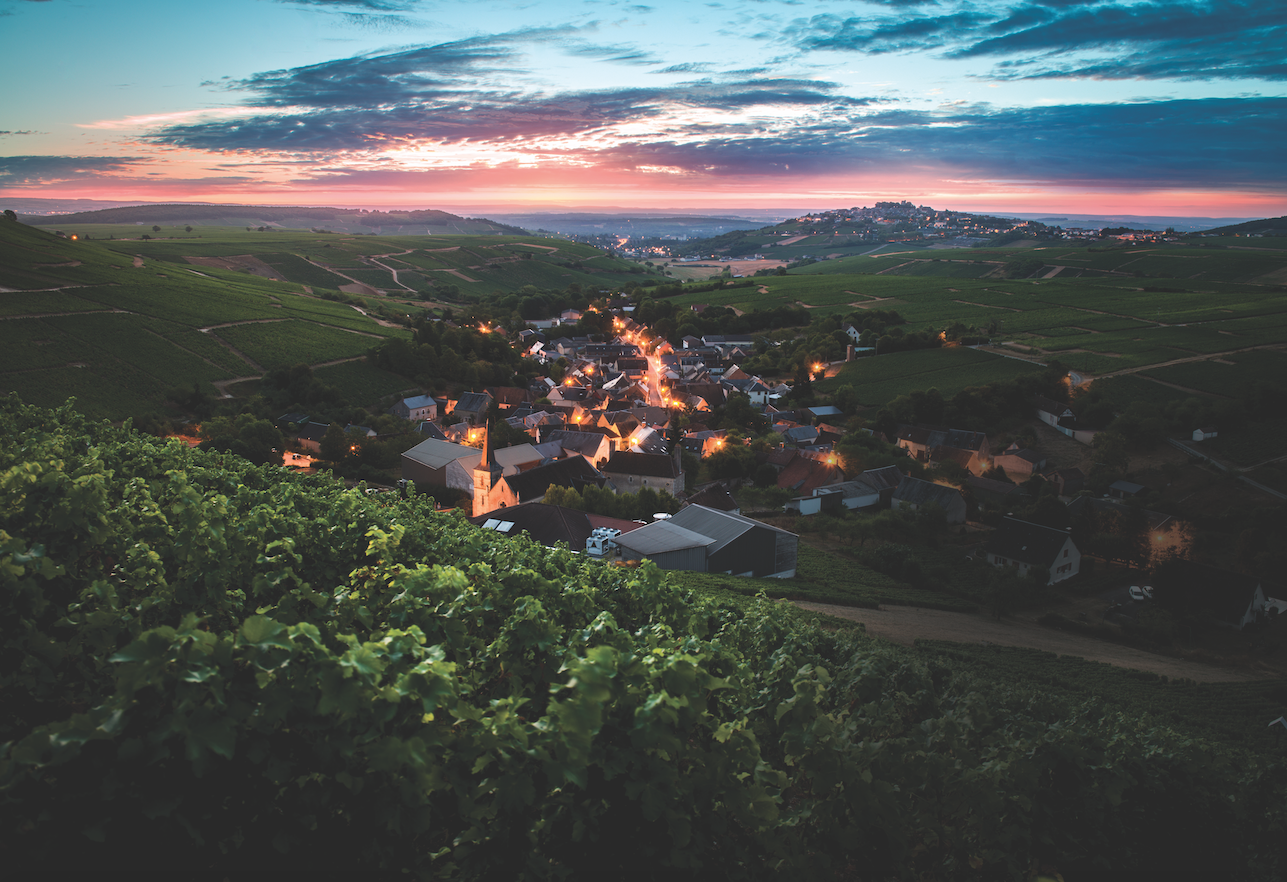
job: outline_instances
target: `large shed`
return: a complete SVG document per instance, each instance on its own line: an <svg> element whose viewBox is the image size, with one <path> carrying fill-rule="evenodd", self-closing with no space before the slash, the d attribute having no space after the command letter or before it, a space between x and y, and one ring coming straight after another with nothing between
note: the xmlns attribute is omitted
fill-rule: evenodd
<svg viewBox="0 0 1287 882"><path fill-rule="evenodd" d="M615 539L624 560L650 559L661 569L707 572L707 548L716 543L714 539L673 524L668 520L659 520Z"/></svg>
<svg viewBox="0 0 1287 882"><path fill-rule="evenodd" d="M785 530L739 515L698 505L689 505L669 519L669 523L714 539L715 543L707 547L706 571L759 577L792 578L796 573L798 552L798 536Z"/></svg>
<svg viewBox="0 0 1287 882"><path fill-rule="evenodd" d="M892 508L896 510L903 509L919 511L932 504L937 505L943 510L948 524L959 524L965 522L967 515L966 503L960 492L954 488L914 478L909 476L902 479L892 496Z"/></svg>
<svg viewBox="0 0 1287 882"><path fill-rule="evenodd" d="M446 486L462 490L472 496L474 488L472 470L481 458L481 451L475 448L430 438L401 454L402 475L419 486Z"/></svg>

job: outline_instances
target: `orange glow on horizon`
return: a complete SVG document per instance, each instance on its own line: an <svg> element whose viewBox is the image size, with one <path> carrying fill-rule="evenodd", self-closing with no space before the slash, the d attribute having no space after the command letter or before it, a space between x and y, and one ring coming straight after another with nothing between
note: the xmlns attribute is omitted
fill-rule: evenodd
<svg viewBox="0 0 1287 882"><path fill-rule="evenodd" d="M1 188L0 195L11 197L288 205L327 204L343 208L392 209L437 208L473 216L508 210L566 209L567 205L695 210L802 205L839 207L905 199L937 208L980 213L1002 212L1274 217L1287 214L1287 194L1266 185L1223 190L1206 187L1151 187L1106 180L1024 182L962 177L962 169L926 166L880 174L771 176L751 174L721 177L695 172L663 175L598 165L372 171L343 176L319 171L303 177L297 164L264 155L225 179L209 175L210 154L187 150L170 150L130 172L105 173L93 180L57 181ZM356 169L372 163L379 153L352 157Z"/></svg>

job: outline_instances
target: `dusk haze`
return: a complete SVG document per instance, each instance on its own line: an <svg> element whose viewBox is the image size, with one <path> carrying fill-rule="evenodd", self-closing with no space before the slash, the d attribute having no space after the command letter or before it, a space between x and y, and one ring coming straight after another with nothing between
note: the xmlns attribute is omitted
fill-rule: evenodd
<svg viewBox="0 0 1287 882"><path fill-rule="evenodd" d="M663 210L836 207L896 199L964 211L1263 217L1287 214L1286 10L1281 2L1079 2L918 2L532 3L393 0L230 0L217 4L163 3L150 0L0 0L0 47L11 75L0 115L0 195L126 201L196 201L416 208L634 207Z"/></svg>

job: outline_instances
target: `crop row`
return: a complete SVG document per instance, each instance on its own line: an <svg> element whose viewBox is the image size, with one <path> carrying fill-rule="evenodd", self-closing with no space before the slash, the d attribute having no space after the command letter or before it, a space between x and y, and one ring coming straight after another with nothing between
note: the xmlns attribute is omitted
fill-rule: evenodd
<svg viewBox="0 0 1287 882"><path fill-rule="evenodd" d="M386 396L407 390L411 384L406 378L382 370L362 360L319 368L314 373L319 381L335 386L347 401L370 404Z"/></svg>
<svg viewBox="0 0 1287 882"><path fill-rule="evenodd" d="M105 309L104 305L80 297L68 291L15 291L0 293L0 316L35 315L51 313L62 313Z"/></svg>
<svg viewBox="0 0 1287 882"><path fill-rule="evenodd" d="M94 346L151 377L163 386L191 386L229 377L229 372L213 365L199 357L178 347L171 341L147 328L144 320L132 315L115 313L106 315L76 315L48 319L47 323L84 346ZM95 363L94 367L101 369L104 365Z"/></svg>
<svg viewBox="0 0 1287 882"><path fill-rule="evenodd" d="M917 640L916 649L931 658L941 659L954 669L973 668L998 679L1033 683L1069 699L1079 697L1100 700L1123 711L1148 713L1181 730L1192 731L1254 749L1267 749L1280 754L1287 732L1275 727L1267 728L1265 724L1281 715L1285 696L1281 680L1199 684L1178 680L1173 682L1153 674L1119 668L1102 663L1025 648Z"/></svg>
<svg viewBox="0 0 1287 882"><path fill-rule="evenodd" d="M113 359L110 364L98 363L91 367L55 367L23 374L21 386L15 387L25 402L48 407L62 406L70 396L76 398L76 410L92 418L120 420L124 417L149 415L157 411L157 404L165 390L165 386L152 377Z"/></svg>
<svg viewBox="0 0 1287 882"><path fill-rule="evenodd" d="M104 353L95 346L77 341L43 319L17 319L0 321L0 373L10 374L7 378L8 389L22 390L29 375L10 373L40 368L57 367L77 362L86 363L102 358Z"/></svg>
<svg viewBox="0 0 1287 882"><path fill-rule="evenodd" d="M287 320L237 325L218 329L215 333L268 369L287 367L300 363L312 364L361 355L378 342L378 338L304 321L289 319Z"/></svg>
<svg viewBox="0 0 1287 882"><path fill-rule="evenodd" d="M270 265L289 281L310 286L334 289L345 283L344 279L294 254L280 253L259 254L262 260Z"/></svg>

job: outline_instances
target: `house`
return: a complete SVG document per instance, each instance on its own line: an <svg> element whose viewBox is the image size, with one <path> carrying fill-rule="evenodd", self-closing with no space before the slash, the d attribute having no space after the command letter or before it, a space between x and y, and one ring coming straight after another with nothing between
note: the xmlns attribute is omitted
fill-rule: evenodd
<svg viewBox="0 0 1287 882"><path fill-rule="evenodd" d="M1037 417L1043 422L1065 435L1085 444L1090 444L1098 431L1079 424L1071 409L1067 405L1039 395L1034 395L1034 403Z"/></svg>
<svg viewBox="0 0 1287 882"><path fill-rule="evenodd" d="M880 501L882 505L891 505L894 492L902 481L904 476L897 466L890 466L866 470L857 478L864 483L880 491Z"/></svg>
<svg viewBox="0 0 1287 882"><path fill-rule="evenodd" d="M1192 434L1192 441L1199 442L1211 438L1218 437L1218 430L1212 426L1195 429Z"/></svg>
<svg viewBox="0 0 1287 882"><path fill-rule="evenodd" d="M1240 630L1255 621L1266 612L1268 586L1258 577L1233 572L1183 559L1171 559L1158 566L1153 575L1154 600L1183 614L1199 614L1208 616L1214 623Z"/></svg>
<svg viewBox="0 0 1287 882"><path fill-rule="evenodd" d="M480 457L471 472L473 488L473 512L474 516L502 507L508 507L530 502L541 502L550 486L563 486L579 491L590 485L602 487L608 483L605 477L578 455L558 460L507 476L503 472L488 444L484 443L486 458Z"/></svg>
<svg viewBox="0 0 1287 882"><path fill-rule="evenodd" d="M684 491L684 474L678 461L679 457L662 454L626 452L613 452L601 471L615 486L618 492L634 493L645 487L674 495Z"/></svg>
<svg viewBox="0 0 1287 882"><path fill-rule="evenodd" d="M1049 571L1048 585L1074 577L1079 571L1081 555L1068 530L1062 530L1007 517L989 538L984 547L985 560L994 566L1017 568L1020 576L1025 576L1034 568Z"/></svg>
<svg viewBox="0 0 1287 882"><path fill-rule="evenodd" d="M954 488L910 477L904 477L892 494L891 507L895 510L921 511L931 504L937 505L943 510L948 524L959 524L965 522L967 512L965 500L959 491Z"/></svg>
<svg viewBox="0 0 1287 882"><path fill-rule="evenodd" d="M479 393L464 393L457 402L452 412L453 420L466 422L476 425L484 422L493 400L490 394L486 392Z"/></svg>
<svg viewBox="0 0 1287 882"><path fill-rule="evenodd" d="M839 417L843 419L844 415L843 410L831 405L826 406L808 407L806 410L813 420L822 420Z"/></svg>
<svg viewBox="0 0 1287 882"><path fill-rule="evenodd" d="M842 470L836 464L819 461L808 456L798 455L789 462L779 473L776 485L781 488L789 490L801 495L812 495L816 488L842 482L845 477Z"/></svg>
<svg viewBox="0 0 1287 882"><path fill-rule="evenodd" d="M900 424L897 428L895 440L896 445L905 450L916 460L927 463L936 456L941 460L949 456L960 463L975 475L980 474L991 466L992 457L987 437L984 433L918 424ZM961 457L951 455L951 451L963 451Z"/></svg>
<svg viewBox="0 0 1287 882"><path fill-rule="evenodd" d="M647 557L664 569L678 569L766 578L790 578L795 575L798 553L798 535L736 514L699 505L689 505L668 519L660 520L616 539L624 559L635 560Z"/></svg>
<svg viewBox="0 0 1287 882"><path fill-rule="evenodd" d="M493 453L494 459L501 468L503 475L508 476L540 465L551 459L547 454L530 443L496 449ZM559 456L553 458L561 458L562 449L557 447Z"/></svg>
<svg viewBox="0 0 1287 882"><path fill-rule="evenodd" d="M480 450L447 441L430 438L401 454L402 476L419 487L437 486L455 488L472 495L474 485L471 472L482 456Z"/></svg>
<svg viewBox="0 0 1287 882"><path fill-rule="evenodd" d="M404 420L413 421L436 420L438 415L438 402L429 395L420 395L401 399L389 408L386 412Z"/></svg>
<svg viewBox="0 0 1287 882"><path fill-rule="evenodd" d="M607 460L612 454L615 446L609 436L608 430L590 431L578 431L560 428L556 428L542 433L541 442L557 442L568 454L582 457L591 465Z"/></svg>
<svg viewBox="0 0 1287 882"><path fill-rule="evenodd" d="M1084 489L1086 476L1079 468L1070 468L1051 471L1044 473L1043 477L1057 488L1058 494L1062 497L1071 497L1076 495Z"/></svg>
<svg viewBox="0 0 1287 882"><path fill-rule="evenodd" d="M1118 480L1109 486L1109 495L1119 499L1132 498L1141 494L1147 489L1144 485L1140 485L1135 483L1123 480Z"/></svg>
<svg viewBox="0 0 1287 882"><path fill-rule="evenodd" d="M530 390L526 390L515 387L499 386L487 388L487 391L500 409L504 411L510 411L531 401L532 399Z"/></svg>
<svg viewBox="0 0 1287 882"><path fill-rule="evenodd" d="M315 453L320 453L320 444L322 439L329 427L329 424L319 423L310 421L300 426L297 435L298 444Z"/></svg>
<svg viewBox="0 0 1287 882"><path fill-rule="evenodd" d="M838 512L844 509L852 510L877 506L881 503L881 490L860 480L854 480L815 488L812 495L789 500L784 507L786 511L794 511L804 515L815 514L819 512Z"/></svg>
<svg viewBox="0 0 1287 882"><path fill-rule="evenodd" d="M1027 481L1035 473L1039 473L1046 465L1046 458L1041 454L1026 448L1021 448L1013 442L1004 452L995 456L993 461L994 465L1003 469L1007 477L1017 482Z"/></svg>

